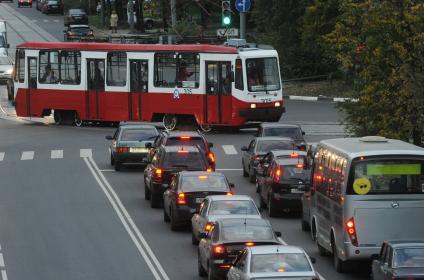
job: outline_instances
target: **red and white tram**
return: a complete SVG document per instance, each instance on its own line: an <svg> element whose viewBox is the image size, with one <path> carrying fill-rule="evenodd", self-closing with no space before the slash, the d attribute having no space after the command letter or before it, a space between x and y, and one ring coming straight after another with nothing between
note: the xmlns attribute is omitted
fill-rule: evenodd
<svg viewBox="0 0 424 280"><path fill-rule="evenodd" d="M50 115L53 109L56 122L72 120L78 126L84 121L108 121L113 122L133 120L142 121L164 121L165 126L170 129L174 128L178 120L190 118L194 120L205 130L213 126L228 126L239 127L250 121L278 121L285 110L282 93L282 88L277 51L271 50L210 45L156 45L89 43L25 42L17 47L15 69L15 104L17 115L24 117L42 117Z"/></svg>

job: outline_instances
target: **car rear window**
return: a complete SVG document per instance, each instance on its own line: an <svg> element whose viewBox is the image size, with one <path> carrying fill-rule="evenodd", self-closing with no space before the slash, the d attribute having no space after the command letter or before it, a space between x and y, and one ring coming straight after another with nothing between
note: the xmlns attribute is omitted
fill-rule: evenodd
<svg viewBox="0 0 424 280"><path fill-rule="evenodd" d="M257 152L266 153L272 150L290 150L294 148L294 146L293 142L284 142L280 140L262 140L258 142L257 148Z"/></svg>
<svg viewBox="0 0 424 280"><path fill-rule="evenodd" d="M203 191L209 190L212 191L229 191L229 187L226 179L224 176L212 175L198 175L188 176L186 175L182 177L181 187L184 192Z"/></svg>
<svg viewBox="0 0 424 280"><path fill-rule="evenodd" d="M169 137L166 142L165 145L168 146L197 146L206 151L205 143L201 137L191 137L188 139L187 139L183 137Z"/></svg>
<svg viewBox="0 0 424 280"><path fill-rule="evenodd" d="M273 230L269 227L248 225L242 226L239 224L232 226L225 225L227 226L222 227L222 239L230 241L243 241L265 240L269 240L273 239Z"/></svg>
<svg viewBox="0 0 424 280"><path fill-rule="evenodd" d="M257 208L251 200L223 200L221 201L212 201L208 213L210 215L259 215Z"/></svg>
<svg viewBox="0 0 424 280"><path fill-rule="evenodd" d="M298 128L275 127L274 127L270 127L268 128L264 128L263 131L263 135L261 136L269 136L288 137L294 139L300 139L304 138L302 136L301 130Z"/></svg>
<svg viewBox="0 0 424 280"><path fill-rule="evenodd" d="M153 140L156 138L157 134L155 131L147 129L124 129L122 133L120 139L120 141L144 141Z"/></svg>
<svg viewBox="0 0 424 280"><path fill-rule="evenodd" d="M398 267L407 268L409 267L424 268L424 247L412 247L408 248L403 248L395 249L394 256L394 267Z"/></svg>
<svg viewBox="0 0 424 280"><path fill-rule="evenodd" d="M256 254L252 255L251 264L251 273L270 272L282 272L280 273L289 272L302 272L313 271L306 257L303 253L280 253L278 254Z"/></svg>
<svg viewBox="0 0 424 280"><path fill-rule="evenodd" d="M71 28L71 31L77 33L81 34L90 32L91 30L90 28L84 27L78 27L76 28Z"/></svg>
<svg viewBox="0 0 424 280"><path fill-rule="evenodd" d="M169 152L165 153L164 160L163 162L164 168L170 168L175 167L191 169L198 170L205 170L206 168L206 164L204 160L204 156L201 153L197 152L185 152L186 150L185 151L184 149L184 153L178 152Z"/></svg>

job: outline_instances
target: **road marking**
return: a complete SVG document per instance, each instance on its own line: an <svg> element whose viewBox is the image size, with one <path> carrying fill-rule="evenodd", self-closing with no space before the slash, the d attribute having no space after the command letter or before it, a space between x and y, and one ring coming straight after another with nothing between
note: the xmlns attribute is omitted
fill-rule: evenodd
<svg viewBox="0 0 424 280"><path fill-rule="evenodd" d="M4 268L5 266L4 257L3 259L3 255L4 254L0 253L0 268Z"/></svg>
<svg viewBox="0 0 424 280"><path fill-rule="evenodd" d="M2 270L1 272L2 280L8 280L7 274L5 270Z"/></svg>
<svg viewBox="0 0 424 280"><path fill-rule="evenodd" d="M85 158L92 157L92 149L80 149L80 157Z"/></svg>
<svg viewBox="0 0 424 280"><path fill-rule="evenodd" d="M53 20L54 22L59 23L61 21L57 20Z"/></svg>
<svg viewBox="0 0 424 280"><path fill-rule="evenodd" d="M115 172L115 170L113 169L100 169L101 172Z"/></svg>
<svg viewBox="0 0 424 280"><path fill-rule="evenodd" d="M46 23L50 21L46 19L44 19L44 20L42 21Z"/></svg>
<svg viewBox="0 0 424 280"><path fill-rule="evenodd" d="M34 156L34 151L26 151L22 152L21 160L33 160Z"/></svg>
<svg viewBox="0 0 424 280"><path fill-rule="evenodd" d="M102 190L105 194L122 223L124 227L154 276L158 280L169 280L169 278L158 260L131 217L114 190L102 173L94 161L91 156L89 157L82 157L90 171Z"/></svg>
<svg viewBox="0 0 424 280"><path fill-rule="evenodd" d="M0 161L3 161L4 159L5 153L3 152L1 153L0 154ZM1 246L0 249L1 251Z"/></svg>
<svg viewBox="0 0 424 280"><path fill-rule="evenodd" d="M224 149L225 154L230 155L234 155L238 154L237 150L235 149L234 145L222 145L223 151Z"/></svg>
<svg viewBox="0 0 424 280"><path fill-rule="evenodd" d="M63 157L63 150L52 150L51 153L51 159L62 159Z"/></svg>
<svg viewBox="0 0 424 280"><path fill-rule="evenodd" d="M38 22L38 20L37 19L33 19L32 22Z"/></svg>

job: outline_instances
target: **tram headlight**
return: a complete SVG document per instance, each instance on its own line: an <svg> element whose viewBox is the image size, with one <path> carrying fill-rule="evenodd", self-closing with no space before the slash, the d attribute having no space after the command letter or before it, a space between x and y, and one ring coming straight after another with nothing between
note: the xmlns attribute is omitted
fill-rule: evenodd
<svg viewBox="0 0 424 280"><path fill-rule="evenodd" d="M281 103L279 102L275 102L275 107L280 107L281 105Z"/></svg>
<svg viewBox="0 0 424 280"><path fill-rule="evenodd" d="M251 104L250 103L250 108L253 109L255 109L257 107L255 103Z"/></svg>

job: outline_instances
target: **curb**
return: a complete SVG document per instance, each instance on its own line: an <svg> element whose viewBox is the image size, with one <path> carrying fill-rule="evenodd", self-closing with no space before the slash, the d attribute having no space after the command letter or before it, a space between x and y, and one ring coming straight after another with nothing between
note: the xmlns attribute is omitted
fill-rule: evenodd
<svg viewBox="0 0 424 280"><path fill-rule="evenodd" d="M316 97L312 96L283 96L284 99L294 100L311 101L321 101L340 102L351 101L355 101L357 100L352 98L334 97L330 97L319 95L321 96Z"/></svg>

